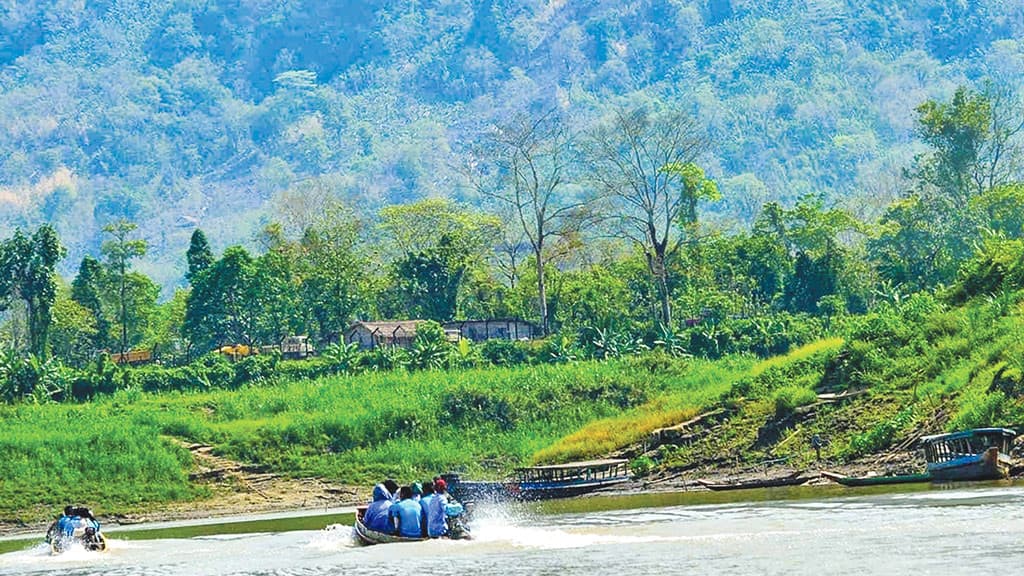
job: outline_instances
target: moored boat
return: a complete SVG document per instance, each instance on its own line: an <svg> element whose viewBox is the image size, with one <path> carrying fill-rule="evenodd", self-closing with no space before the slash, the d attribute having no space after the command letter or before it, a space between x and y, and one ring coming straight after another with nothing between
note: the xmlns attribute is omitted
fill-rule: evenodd
<svg viewBox="0 0 1024 576"><path fill-rule="evenodd" d="M515 470L513 479L503 482L463 481L457 473L444 475L450 492L462 501L479 500L539 500L577 496L626 482L631 478L627 459L606 459L560 464L519 468Z"/></svg>
<svg viewBox="0 0 1024 576"><path fill-rule="evenodd" d="M782 477L749 480L733 482L721 483L712 482L707 480L698 479L697 482L710 490L719 491L761 488L766 488L790 486L795 486L803 484L810 480L810 477L802 476L799 471L790 475Z"/></svg>
<svg viewBox="0 0 1024 576"><path fill-rule="evenodd" d="M1008 477L1011 464L1009 450L1016 433L1012 430L1001 428L983 428L924 437L921 440L927 463L927 469L933 479L939 481L994 480Z"/></svg>
<svg viewBox="0 0 1024 576"><path fill-rule="evenodd" d="M831 472L823 471L821 475L842 485L852 487L894 484L915 483L930 482L932 478L930 473L895 475L885 475L858 477L847 476Z"/></svg>
<svg viewBox="0 0 1024 576"><path fill-rule="evenodd" d="M568 463L556 465L538 466L516 469L514 481L509 484L508 488L512 496L521 500L536 500L572 497L626 482L630 479L627 459L608 459Z"/></svg>

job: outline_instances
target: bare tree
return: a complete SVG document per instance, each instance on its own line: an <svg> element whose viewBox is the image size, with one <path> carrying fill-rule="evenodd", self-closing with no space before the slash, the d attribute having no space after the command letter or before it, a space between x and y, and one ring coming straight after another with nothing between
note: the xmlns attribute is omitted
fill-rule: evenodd
<svg viewBox="0 0 1024 576"><path fill-rule="evenodd" d="M1020 177L1024 151L1020 136L1024 130L1024 106L1016 83L990 80L986 84L983 94L988 99L990 108L990 134L982 149L983 163L975 175L976 184L983 190L1007 183Z"/></svg>
<svg viewBox="0 0 1024 576"><path fill-rule="evenodd" d="M570 174L574 167L572 139L562 117L553 111L537 117L520 115L506 125L495 127L490 137L487 153L496 169L492 179L475 178L478 191L506 207L522 230L533 256L537 275L538 307L541 329L547 334L550 321L548 311L544 270L548 260L548 246L556 239L575 230L580 225L587 201L573 191Z"/></svg>
<svg viewBox="0 0 1024 576"><path fill-rule="evenodd" d="M718 199L717 188L694 163L709 143L702 129L692 117L678 110L638 107L630 109L618 109L594 130L588 142L589 177L606 202L606 217L616 232L643 248L649 270L656 285L661 306L659 322L671 326L671 303L667 262L692 232L697 221L698 203L703 199Z"/></svg>

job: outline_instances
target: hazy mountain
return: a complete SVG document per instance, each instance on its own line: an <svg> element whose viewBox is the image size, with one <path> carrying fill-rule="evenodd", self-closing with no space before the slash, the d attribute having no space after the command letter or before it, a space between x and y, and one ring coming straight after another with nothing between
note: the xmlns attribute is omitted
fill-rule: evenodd
<svg viewBox="0 0 1024 576"><path fill-rule="evenodd" d="M520 110L571 109L578 129L621 99L663 98L691 111L708 127L714 142L704 163L728 199L717 209L728 217L747 219L764 199L788 200L807 192L824 192L867 213L876 212L899 187L899 172L915 155L914 108L927 98L947 96L955 86L988 78L1020 84L1024 67L1024 4L999 0L910 0L899 4L878 0L646 0L628 3L595 0L398 2L335 0L28 0L0 4L0 230L52 220L69 246L68 270L100 244L102 224L122 216L138 221L152 251L140 268L165 285L180 282L189 233L202 225L216 247L252 239L254 231L274 216L268 206L279 192L314 181L338 191L367 213L383 204L432 195L465 196L456 169L459 151L472 143L486 125Z"/></svg>

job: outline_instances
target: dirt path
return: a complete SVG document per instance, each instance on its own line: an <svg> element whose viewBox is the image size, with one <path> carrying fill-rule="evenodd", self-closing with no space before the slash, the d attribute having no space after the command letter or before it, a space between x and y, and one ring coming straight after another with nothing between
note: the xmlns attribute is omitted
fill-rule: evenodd
<svg viewBox="0 0 1024 576"><path fill-rule="evenodd" d="M330 508L353 505L362 502L369 494L369 488L347 486L325 481L319 478L292 478L261 471L257 466L247 465L216 455L211 445L179 443L193 454L196 468L190 475L190 480L211 490L212 498L203 501L171 504L149 513L134 515L115 516L111 519L123 524L154 521L306 509Z"/></svg>

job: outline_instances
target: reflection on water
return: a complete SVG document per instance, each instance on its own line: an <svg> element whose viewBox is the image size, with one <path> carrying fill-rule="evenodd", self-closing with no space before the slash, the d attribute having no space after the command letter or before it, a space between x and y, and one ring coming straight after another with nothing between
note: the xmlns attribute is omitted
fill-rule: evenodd
<svg viewBox="0 0 1024 576"><path fill-rule="evenodd" d="M1024 537L1024 488L1006 485L890 493L846 491L844 498L768 500L696 504L662 503L633 499L631 508L612 508L608 499L590 499L588 510L583 501L539 507L482 508L475 522L473 542L441 541L368 547L355 546L348 520L319 530L207 534L189 538L146 540L111 539L108 553L96 554L79 551L52 558L42 545L0 556L0 575L137 575L150 576L213 575L318 576L340 574L392 575L397 573L443 575L528 574L576 575L669 574L936 574L1000 572L1024 564L1020 543Z"/></svg>

